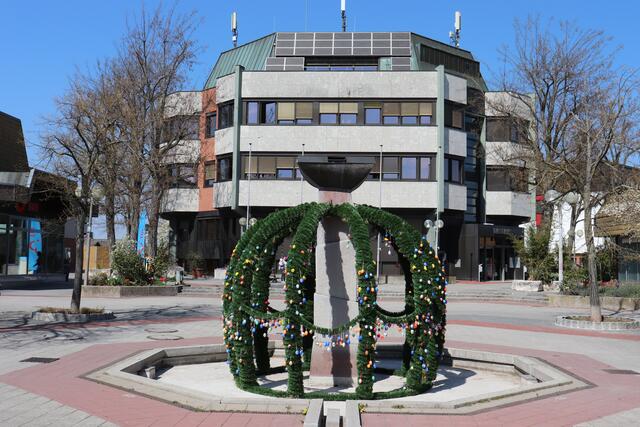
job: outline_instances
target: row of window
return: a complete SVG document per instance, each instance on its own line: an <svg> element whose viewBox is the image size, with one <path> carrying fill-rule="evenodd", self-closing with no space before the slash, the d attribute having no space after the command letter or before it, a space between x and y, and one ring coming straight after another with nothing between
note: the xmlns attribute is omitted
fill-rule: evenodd
<svg viewBox="0 0 640 427"><path fill-rule="evenodd" d="M431 101L421 102L392 102L372 101L350 102L287 102L265 101L249 101L244 103L244 112L243 123L250 125L370 125L435 125L435 102ZM207 114L205 121L205 137L210 138L214 136L216 130L233 126L233 102L218 105L217 112ZM462 129L464 120L464 110L447 103L445 107L445 126Z"/></svg>
<svg viewBox="0 0 640 427"><path fill-rule="evenodd" d="M435 156L382 156L382 170L380 164L380 158L376 156L374 165L368 177L369 180L379 180L382 172L382 180L387 181L407 180L422 181L436 181ZM277 156L253 155L249 164L249 155L243 155L241 159L242 179L267 180L292 180L301 178L301 173L297 166L296 156ZM212 161L204 162L204 187L211 187L216 182L228 181L232 179L232 159L229 155ZM179 188L194 188L197 182L196 165L192 164L175 164L169 166L170 175L173 179L172 186ZM445 181L463 184L463 161L457 158L445 157Z"/></svg>
<svg viewBox="0 0 640 427"><path fill-rule="evenodd" d="M435 102L391 102L373 101L351 102L305 102L247 101L245 105L245 113L243 123L250 125L311 125L315 124L328 125L430 125L435 124ZM445 108L445 125L461 129L463 125L463 110L446 103Z"/></svg>
<svg viewBox="0 0 640 427"><path fill-rule="evenodd" d="M382 172L382 180L404 180L435 181L435 156L383 156L381 169L380 164L380 158L376 157L368 179L373 180L379 180ZM247 155L242 156L242 179L268 179L285 180L300 179L301 174L297 166L295 156L275 156L255 155L251 156L251 165ZM463 183L462 159L446 157L445 162L445 182Z"/></svg>

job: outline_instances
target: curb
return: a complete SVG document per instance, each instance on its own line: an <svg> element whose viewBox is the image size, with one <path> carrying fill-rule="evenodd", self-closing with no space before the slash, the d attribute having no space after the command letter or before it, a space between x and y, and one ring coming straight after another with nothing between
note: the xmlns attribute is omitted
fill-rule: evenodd
<svg viewBox="0 0 640 427"><path fill-rule="evenodd" d="M594 322L590 321L569 319L568 316L557 316L555 322L556 326L575 329L583 329L605 331L623 331L633 329L640 329L640 321L629 319L621 318L621 321L607 322Z"/></svg>

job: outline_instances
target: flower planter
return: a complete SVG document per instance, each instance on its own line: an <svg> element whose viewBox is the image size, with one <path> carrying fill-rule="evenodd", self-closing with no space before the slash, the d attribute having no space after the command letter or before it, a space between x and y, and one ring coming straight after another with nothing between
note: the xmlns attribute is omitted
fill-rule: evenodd
<svg viewBox="0 0 640 427"><path fill-rule="evenodd" d="M112 298L135 297L160 296L176 296L181 290L181 286L82 286L83 297L105 297Z"/></svg>
<svg viewBox="0 0 640 427"><path fill-rule="evenodd" d="M533 292L538 292L543 291L543 286L541 281L525 280L513 280L511 288L516 291Z"/></svg>
<svg viewBox="0 0 640 427"><path fill-rule="evenodd" d="M549 294L548 297L548 305L550 306L572 308L583 308L585 309L590 307L589 296L562 295L558 294L557 295ZM601 296L600 299L600 303L602 308L615 311L622 310L628 310L632 311L640 309L640 298L625 298Z"/></svg>

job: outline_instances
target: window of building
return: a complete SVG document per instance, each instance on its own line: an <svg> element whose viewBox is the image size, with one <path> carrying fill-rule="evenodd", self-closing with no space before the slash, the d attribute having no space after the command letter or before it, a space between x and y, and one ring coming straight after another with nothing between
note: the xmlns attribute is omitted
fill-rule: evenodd
<svg viewBox="0 0 640 427"><path fill-rule="evenodd" d="M165 132L164 137L167 141L186 140L193 140L198 138L198 134L199 120L197 116L178 115L167 119L166 118L164 132Z"/></svg>
<svg viewBox="0 0 640 427"><path fill-rule="evenodd" d="M276 124L276 102L263 102L262 105L262 112L261 116L263 124Z"/></svg>
<svg viewBox="0 0 640 427"><path fill-rule="evenodd" d="M296 166L294 157L277 157L276 162L276 179L294 179L295 175Z"/></svg>
<svg viewBox="0 0 640 427"><path fill-rule="evenodd" d="M454 183L463 184L463 175L462 171L463 163L460 159L452 158L445 158L445 174L444 172L445 181Z"/></svg>
<svg viewBox="0 0 640 427"><path fill-rule="evenodd" d="M374 164L368 176L368 179L372 179L379 180L380 178L380 157L376 155L375 159Z"/></svg>
<svg viewBox="0 0 640 427"><path fill-rule="evenodd" d="M421 157L420 160L420 180L433 180L432 170L431 166L432 162L432 158L430 157Z"/></svg>
<svg viewBox="0 0 640 427"><path fill-rule="evenodd" d="M215 112L207 114L205 120L206 120L205 129L205 138L210 138L214 137L214 134L217 128L217 113Z"/></svg>
<svg viewBox="0 0 640 427"><path fill-rule="evenodd" d="M168 171L170 178L170 186L173 188L197 188L196 164L182 163L180 164L174 164L168 165Z"/></svg>
<svg viewBox="0 0 640 427"><path fill-rule="evenodd" d="M382 110L383 118L383 123L389 125L396 125L400 123L400 116L401 110L400 103L389 103L387 102L383 104L383 112Z"/></svg>
<svg viewBox="0 0 640 427"><path fill-rule="evenodd" d="M295 103L291 102L278 102L277 113L277 124L295 124Z"/></svg>
<svg viewBox="0 0 640 427"><path fill-rule="evenodd" d="M313 120L313 102L297 102L295 105L295 116L296 124L301 124L303 125L312 124Z"/></svg>
<svg viewBox="0 0 640 427"><path fill-rule="evenodd" d="M380 124L382 116L382 102L364 102L365 124Z"/></svg>
<svg viewBox="0 0 640 427"><path fill-rule="evenodd" d="M233 118L234 106L233 102L229 102L231 103L226 103L218 106L219 122L218 124L220 129L228 128L233 126Z"/></svg>
<svg viewBox="0 0 640 427"><path fill-rule="evenodd" d="M228 181L232 179L232 157L224 157L217 160L217 181Z"/></svg>
<svg viewBox="0 0 640 427"><path fill-rule="evenodd" d="M401 157L401 178L404 180L413 180L417 179L417 171L418 165L416 157Z"/></svg>
<svg viewBox="0 0 640 427"><path fill-rule="evenodd" d="M247 121L246 119L247 124L258 124L259 122L259 103L257 102L248 102L247 105Z"/></svg>
<svg viewBox="0 0 640 427"><path fill-rule="evenodd" d="M503 191L522 192L524 193L528 192L528 174L526 168L493 166L491 167L487 167L487 191Z"/></svg>
<svg viewBox="0 0 640 427"><path fill-rule="evenodd" d="M383 157L383 180L396 180L400 178L400 170L399 166L398 157Z"/></svg>
<svg viewBox="0 0 640 427"><path fill-rule="evenodd" d="M447 103L445 105L445 126L459 129L463 129L463 109L460 108Z"/></svg>
<svg viewBox="0 0 640 427"><path fill-rule="evenodd" d="M401 120L403 125L418 125L419 107L419 103L401 103Z"/></svg>
<svg viewBox="0 0 640 427"><path fill-rule="evenodd" d="M508 120L506 118L496 117L492 117L486 119L486 140L492 142L505 142L510 141L510 128Z"/></svg>
<svg viewBox="0 0 640 427"><path fill-rule="evenodd" d="M339 104L334 102L324 102L319 104L320 124L337 124L338 122Z"/></svg>
<svg viewBox="0 0 640 427"><path fill-rule="evenodd" d="M432 117L433 119L433 110L434 104L431 102L420 102L419 105L419 119L420 125L431 125L433 122Z"/></svg>
<svg viewBox="0 0 640 427"><path fill-rule="evenodd" d="M354 102L340 102L339 105L339 114L340 124L355 125L357 120L358 103Z"/></svg>
<svg viewBox="0 0 640 427"><path fill-rule="evenodd" d="M204 165L204 187L212 187L214 182L215 182L216 176L216 165L215 161L207 161Z"/></svg>

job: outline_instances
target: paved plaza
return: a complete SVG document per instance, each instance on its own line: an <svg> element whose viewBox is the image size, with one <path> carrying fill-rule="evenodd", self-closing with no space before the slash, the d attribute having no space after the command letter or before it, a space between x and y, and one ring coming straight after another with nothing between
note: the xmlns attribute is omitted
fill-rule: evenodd
<svg viewBox="0 0 640 427"><path fill-rule="evenodd" d="M83 299L83 307L103 307L116 313L115 321L70 325L33 323L28 314L39 306L67 306L70 298L70 287L53 279L43 285L32 282L3 284L0 301L0 425L15 426L67 425L186 426L302 425L303 414L212 413L197 412L90 381L84 375L147 348L222 343L221 302L214 292L185 292L176 297L113 299ZM468 284L451 285L451 298L448 309L447 347L518 354L537 357L577 377L589 385L581 390L467 415L442 415L362 414L363 426L432 425L549 425L614 426L637 425L640 408L640 332L612 333L570 330L553 326L555 316L580 311L545 306L539 303L514 299L478 300L473 298L485 285L487 290L509 289L509 283L488 285ZM382 290L380 300L386 309L398 310L402 301L390 291ZM272 302L276 308L283 305L281 296L275 295ZM639 312L625 312L617 315L640 317ZM26 360L31 358L50 358L47 363ZM397 341L401 337L391 336L388 340Z"/></svg>

